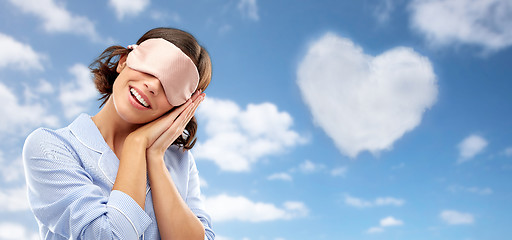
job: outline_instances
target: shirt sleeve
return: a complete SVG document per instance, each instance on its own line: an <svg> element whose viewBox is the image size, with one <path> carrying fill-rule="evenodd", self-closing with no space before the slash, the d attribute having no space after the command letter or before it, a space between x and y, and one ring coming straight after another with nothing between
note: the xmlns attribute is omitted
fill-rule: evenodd
<svg viewBox="0 0 512 240"><path fill-rule="evenodd" d="M38 129L31 134L26 140L23 151L23 159L28 189L28 194L30 206L38 222L47 232L41 234L44 239L138 239L152 221L146 212L128 195L120 191L113 191L107 194L98 186L94 184L93 178L82 166L75 152L65 139L50 130Z"/></svg>
<svg viewBox="0 0 512 240"><path fill-rule="evenodd" d="M205 230L205 240L215 240L215 234L212 229L211 224L211 219L209 215L205 210L204 201L201 195L200 186L200 182L197 167L194 159L190 151L187 151L188 157L190 162L188 190L186 200L187 205L188 205L192 212L196 215L203 225Z"/></svg>

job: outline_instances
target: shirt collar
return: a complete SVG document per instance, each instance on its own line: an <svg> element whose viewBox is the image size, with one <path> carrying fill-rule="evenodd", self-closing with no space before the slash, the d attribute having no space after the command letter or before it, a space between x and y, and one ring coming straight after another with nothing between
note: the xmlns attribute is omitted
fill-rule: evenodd
<svg viewBox="0 0 512 240"><path fill-rule="evenodd" d="M99 130L88 114L82 113L71 123L68 127L74 136L84 145L92 150L100 153L104 153L109 148Z"/></svg>

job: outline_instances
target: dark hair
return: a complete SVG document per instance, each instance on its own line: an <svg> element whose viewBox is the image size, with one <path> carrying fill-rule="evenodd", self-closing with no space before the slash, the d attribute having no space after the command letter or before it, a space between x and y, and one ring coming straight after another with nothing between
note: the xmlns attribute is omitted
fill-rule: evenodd
<svg viewBox="0 0 512 240"><path fill-rule="evenodd" d="M190 34L182 30L171 28L155 28L145 33L137 42L137 45L148 39L155 38L162 38L172 43L182 50L185 54L191 58L198 70L200 78L197 89L205 90L209 84L211 80L212 67L209 55L205 48L198 44L197 40ZM118 75L116 69L120 58L128 54L131 50L121 46L111 46L106 49L89 67L94 76L94 82L98 91L103 95L98 99L102 101L100 107L104 105L112 93L113 84ZM177 145L189 150L193 147L196 141L195 135L197 130L197 122L194 116L185 128L184 133L173 142L173 145Z"/></svg>

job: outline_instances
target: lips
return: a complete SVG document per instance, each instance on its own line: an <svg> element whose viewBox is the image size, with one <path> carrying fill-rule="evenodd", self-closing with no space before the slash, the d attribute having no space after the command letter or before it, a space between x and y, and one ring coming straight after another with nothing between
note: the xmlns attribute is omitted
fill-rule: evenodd
<svg viewBox="0 0 512 240"><path fill-rule="evenodd" d="M133 101L135 105L136 102L136 107L144 109L150 109L151 107L150 103L146 96L139 90L137 88L131 87L130 88L130 92L131 98Z"/></svg>

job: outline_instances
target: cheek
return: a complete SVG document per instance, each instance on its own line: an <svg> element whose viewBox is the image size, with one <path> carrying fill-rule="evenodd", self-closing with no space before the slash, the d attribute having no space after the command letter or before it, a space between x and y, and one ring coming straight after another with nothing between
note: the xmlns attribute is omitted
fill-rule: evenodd
<svg viewBox="0 0 512 240"><path fill-rule="evenodd" d="M115 79L113 84L112 87L112 95L116 94L118 95L122 95L122 90L123 86L122 86L124 81L123 80L123 74L119 74L117 78Z"/></svg>
<svg viewBox="0 0 512 240"><path fill-rule="evenodd" d="M166 95L161 95L163 96L159 96L157 102L158 100L158 105L162 112L166 113L167 112L171 110L174 106L173 106L170 104L165 96Z"/></svg>

